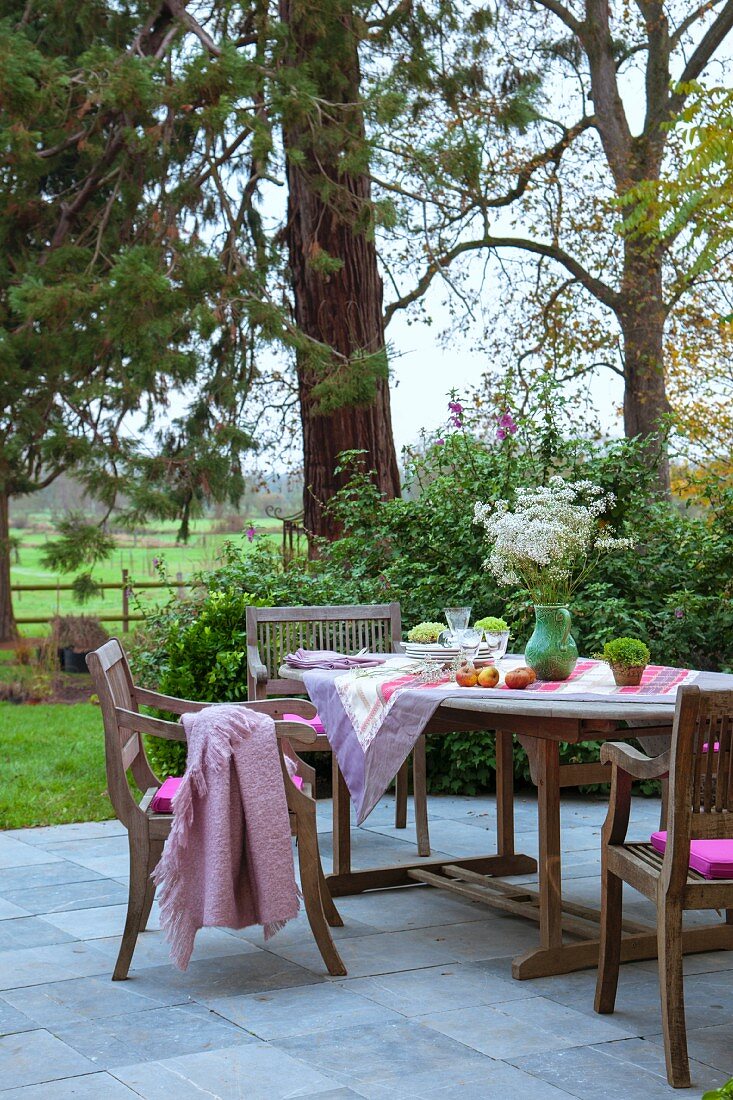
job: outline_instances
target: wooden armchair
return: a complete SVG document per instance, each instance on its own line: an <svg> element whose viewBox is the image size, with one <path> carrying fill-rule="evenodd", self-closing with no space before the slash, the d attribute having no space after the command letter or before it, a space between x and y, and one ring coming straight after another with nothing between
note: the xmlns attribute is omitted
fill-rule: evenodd
<svg viewBox="0 0 733 1100"><path fill-rule="evenodd" d="M248 607L246 614L248 653L248 696L251 701L274 696L303 695L302 681L279 677L279 670L287 655L301 647L309 649L328 649L354 654L363 649L376 653L390 654L397 651L402 632L399 602L381 605L286 607ZM347 873L350 869L350 819L349 796L334 755L333 762L333 829L334 873ZM425 741L422 736L413 749L413 785L418 853L421 857L430 855L427 807ZM406 828L408 787L408 764L407 760L396 777L395 828ZM313 747L319 750L330 751L326 730Z"/></svg>
<svg viewBox="0 0 733 1100"><path fill-rule="evenodd" d="M653 760L625 744L609 743L601 748L601 759L612 764L611 800L602 835L602 899L600 956L595 1002L597 1013L613 1013L619 974L623 884L624 880L656 903L660 993L668 1080L673 1087L690 1087L690 1079L683 995L682 920L684 910L725 909L727 925L733 926L733 871L715 867L730 877L708 877L713 869L704 867L705 875L691 868L691 841L731 839L731 867L733 862L733 691L704 691L694 686L679 689L670 750ZM625 839L629 820L632 779L664 777L669 772L669 796L666 844L663 854L651 843L627 843ZM711 925L708 930L696 930L700 950L700 934L710 938L708 947L733 947L733 927ZM706 854L695 846L692 857L696 863ZM665 842L655 833L658 846Z"/></svg>
<svg viewBox="0 0 733 1100"><path fill-rule="evenodd" d="M150 876L159 861L174 815L153 812L151 803L161 783L150 767L141 734L186 741L183 725L138 713L140 704L177 714L199 711L212 704L178 699L134 686L125 652L117 639L113 639L86 657L103 716L108 791L115 813L127 829L130 855L130 878L127 917L112 980L126 979L139 933L145 930L156 890ZM317 740L309 727L281 720L284 709L310 720L316 709L306 700L273 700L240 704L270 715L275 721L292 832L296 837L301 884L307 917L325 964L332 975L346 975L346 970L333 941L329 927L343 924L330 895L321 866L316 827L315 801L305 782L301 790L291 780L283 759L282 743L295 734L300 743ZM143 796L138 803L127 782L128 769Z"/></svg>

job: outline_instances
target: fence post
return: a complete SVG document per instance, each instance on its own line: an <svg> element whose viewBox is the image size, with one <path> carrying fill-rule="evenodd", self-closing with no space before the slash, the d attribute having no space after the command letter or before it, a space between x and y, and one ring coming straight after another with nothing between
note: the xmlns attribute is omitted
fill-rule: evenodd
<svg viewBox="0 0 733 1100"><path fill-rule="evenodd" d="M181 571L177 571L176 576L176 580L178 583L177 594L177 598L181 600L185 599L185 588L183 585L183 574Z"/></svg>
<svg viewBox="0 0 733 1100"><path fill-rule="evenodd" d="M128 584L129 576L129 572L127 568L122 568L122 627L123 633L129 632L129 588Z"/></svg>

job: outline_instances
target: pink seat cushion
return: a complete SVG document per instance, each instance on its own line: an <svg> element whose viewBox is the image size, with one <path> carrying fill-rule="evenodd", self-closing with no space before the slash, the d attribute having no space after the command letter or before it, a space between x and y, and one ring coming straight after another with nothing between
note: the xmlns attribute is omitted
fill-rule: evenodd
<svg viewBox="0 0 733 1100"><path fill-rule="evenodd" d="M173 809L173 799L182 781L182 777L169 777L163 783L152 800L151 807L154 813L171 813Z"/></svg>
<svg viewBox="0 0 733 1100"><path fill-rule="evenodd" d="M691 841L689 863L690 867L709 879L733 879L733 839L700 839ZM665 852L667 835L665 831L652 833L651 838L652 846L660 853Z"/></svg>
<svg viewBox="0 0 733 1100"><path fill-rule="evenodd" d="M300 723L309 725L318 735L325 735L325 729L321 720L318 715L311 719L307 719L291 713L283 713L283 720L286 721Z"/></svg>

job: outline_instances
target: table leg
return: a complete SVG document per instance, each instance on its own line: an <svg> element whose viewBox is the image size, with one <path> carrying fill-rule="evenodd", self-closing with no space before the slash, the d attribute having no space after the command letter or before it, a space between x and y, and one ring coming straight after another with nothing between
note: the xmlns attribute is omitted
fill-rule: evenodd
<svg viewBox="0 0 733 1100"><path fill-rule="evenodd" d="M540 920L540 942L542 947L550 948L562 945L562 906L559 743L543 738L539 743L538 806Z"/></svg>
<svg viewBox="0 0 733 1100"><path fill-rule="evenodd" d="M332 753L332 793L333 797L332 810L333 815L332 820L333 873L337 875L351 873L351 844L350 797L348 789L338 764L335 753Z"/></svg>
<svg viewBox="0 0 733 1100"><path fill-rule="evenodd" d="M544 738L526 738L528 751L532 758L532 774L538 789L538 813L539 855L538 866L539 888L537 900L539 912L540 948L531 949L515 958L512 965L512 975L518 979L560 972L557 964L563 953L563 920L561 867L560 776L559 742ZM525 738L520 736L520 742L524 744Z"/></svg>
<svg viewBox="0 0 733 1100"><path fill-rule="evenodd" d="M513 735L506 731L496 731L496 742L497 853L502 856L513 855L515 850L514 825L514 787L513 764Z"/></svg>

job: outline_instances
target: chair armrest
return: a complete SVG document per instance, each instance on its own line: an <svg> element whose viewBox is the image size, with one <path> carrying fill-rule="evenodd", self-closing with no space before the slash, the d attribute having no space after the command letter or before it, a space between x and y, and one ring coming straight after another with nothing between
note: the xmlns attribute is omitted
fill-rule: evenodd
<svg viewBox="0 0 733 1100"><path fill-rule="evenodd" d="M247 656L248 670L257 683L266 683L268 679L268 674L267 669L261 659L257 645L247 645Z"/></svg>
<svg viewBox="0 0 733 1100"><path fill-rule="evenodd" d="M181 715L185 713L196 712L214 704L204 702L180 699L147 689L135 687L134 692L137 702L143 705L157 708L172 713Z"/></svg>
<svg viewBox="0 0 733 1100"><path fill-rule="evenodd" d="M663 778L669 773L670 765L670 754L669 750L656 757L652 758L635 748L627 744L619 742L607 742L601 746L600 758L603 763L610 763L636 779L646 779Z"/></svg>
<svg viewBox="0 0 733 1100"><path fill-rule="evenodd" d="M307 700L289 698L220 704L182 700L145 689L135 688L135 696L140 703L178 714L198 712L215 705L241 706L271 716L275 722L278 738L289 739L303 745L315 744L318 737L317 732L304 723L282 721L282 713L292 713L307 719L314 718L317 712L313 703ZM185 733L181 725L120 708L115 708L121 725L126 728L170 739L186 740Z"/></svg>
<svg viewBox="0 0 733 1100"><path fill-rule="evenodd" d="M136 732L143 733L171 740L186 741L186 734L182 725L161 719L155 718L122 708L116 706L115 711L120 727Z"/></svg>

